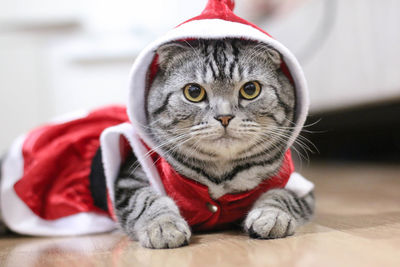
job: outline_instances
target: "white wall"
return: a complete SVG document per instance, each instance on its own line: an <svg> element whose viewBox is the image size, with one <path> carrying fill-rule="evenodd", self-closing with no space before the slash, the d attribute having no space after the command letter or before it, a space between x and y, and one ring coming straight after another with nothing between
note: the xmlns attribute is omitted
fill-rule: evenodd
<svg viewBox="0 0 400 267"><path fill-rule="evenodd" d="M0 154L4 151L16 136L59 115L81 109L88 109L112 103L124 103L127 95L127 79L132 62L139 51L154 38L182 21L195 15L204 5L206 0L191 1L177 0L164 1L160 0L143 1L135 0L80 0L62 1L40 0L0 0L0 126Z"/></svg>
<svg viewBox="0 0 400 267"><path fill-rule="evenodd" d="M41 92L40 88L41 82L41 77L38 56L40 49L32 38L10 35L0 37L0 123L1 127L0 134L0 153L5 148L12 138L24 131L29 127L34 127L40 120L40 106L45 103L40 103L38 96Z"/></svg>
<svg viewBox="0 0 400 267"><path fill-rule="evenodd" d="M274 36L290 48L295 53L303 67L309 84L311 100L311 110L315 112L335 109L396 98L400 99L400 5L399 0L311 0L294 13L281 19L267 21L262 25ZM320 29L324 24L332 26L327 27ZM311 40L316 41L310 45Z"/></svg>
<svg viewBox="0 0 400 267"><path fill-rule="evenodd" d="M398 28L400 24L400 1L394 0L350 0L338 0L337 15L332 32L325 43L310 62L305 65L305 73L309 80L309 84L312 92L311 100L313 111L331 109L372 102L383 101L393 98L400 98L400 32Z"/></svg>

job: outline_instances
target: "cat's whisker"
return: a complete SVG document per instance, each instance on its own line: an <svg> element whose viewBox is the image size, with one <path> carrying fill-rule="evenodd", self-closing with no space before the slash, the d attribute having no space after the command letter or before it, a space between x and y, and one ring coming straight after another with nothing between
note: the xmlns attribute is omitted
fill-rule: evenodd
<svg viewBox="0 0 400 267"><path fill-rule="evenodd" d="M183 41L191 48L191 49L197 57L199 61L200 62L204 61L203 60L201 56L197 50L186 40Z"/></svg>
<svg viewBox="0 0 400 267"><path fill-rule="evenodd" d="M161 149L166 146L170 144L171 144L182 141L183 140L188 137L186 135L183 135L170 139L156 146L151 149L145 154L143 155L143 159L147 159L152 156L152 154L158 150L159 149ZM133 173L140 165L140 164L138 161L130 167L129 171ZM132 171L130 170L133 168L134 168Z"/></svg>
<svg viewBox="0 0 400 267"><path fill-rule="evenodd" d="M201 127L193 129L194 128L190 129L190 133L192 133L193 135L193 133L201 131L205 129L209 128L209 126L205 126Z"/></svg>
<svg viewBox="0 0 400 267"><path fill-rule="evenodd" d="M309 146L298 140L295 140L294 143L296 143L304 152L307 156L305 156L305 158L309 159L307 151L308 153L308 151L312 152L311 148ZM290 136L281 133L275 132L270 132L270 134L274 135L275 138L278 138L279 136L280 141L285 142L287 142L290 138ZM295 150L296 150L296 147L294 146L291 147ZM303 155L300 151L298 152Z"/></svg>
<svg viewBox="0 0 400 267"><path fill-rule="evenodd" d="M291 147L298 155L300 159L305 159L308 163L309 161L308 151L313 152L309 146L298 140L295 140L294 143L296 143L304 152L304 154L302 153L294 146ZM277 131L273 131L270 129L269 133L274 135L275 138L282 141L287 142L291 136L292 135L285 134L281 132ZM271 137L268 133L267 132L267 136L270 137Z"/></svg>
<svg viewBox="0 0 400 267"><path fill-rule="evenodd" d="M267 135L267 137L271 140L272 137L272 142L268 142L268 146L264 143L261 143L260 146L261 146L265 149L269 149L270 148L269 146L271 146L276 149L280 149L280 153L282 157L286 151L280 147L278 147L275 141L287 142L287 138L284 138L280 136L276 136ZM298 156L299 154L299 158L302 159L306 160L308 163L309 159L308 155L306 156L304 156L297 148L293 147L290 148L293 149Z"/></svg>
<svg viewBox="0 0 400 267"><path fill-rule="evenodd" d="M188 153L191 153L189 154L189 158L193 158L192 157L194 154L195 153L198 151L198 143L199 145L201 141L200 139L196 141L191 147L192 151Z"/></svg>
<svg viewBox="0 0 400 267"><path fill-rule="evenodd" d="M284 134L288 136L289 137L291 137L292 133L291 130L293 129L290 127L284 127L280 126L276 128L266 128L266 131L272 132L270 131L279 132L280 134ZM296 142L297 142L301 145L305 146L308 148L310 152L314 152L313 151L307 144L308 142L314 149L318 150L315 146L310 140L303 136L299 135L295 141Z"/></svg>
<svg viewBox="0 0 400 267"><path fill-rule="evenodd" d="M246 65L250 63L248 62L250 62L256 57L258 53L264 49L265 49L265 46L262 44L257 44L252 48L252 52L246 55L245 56L243 59L243 63L241 64Z"/></svg>
<svg viewBox="0 0 400 267"><path fill-rule="evenodd" d="M175 151L178 147L178 146L182 145L187 142L191 140L189 137L187 140L185 140L174 146L173 146L163 152L167 155L169 155L171 151ZM152 166L155 166L157 162L162 158L160 156L158 159L153 162Z"/></svg>

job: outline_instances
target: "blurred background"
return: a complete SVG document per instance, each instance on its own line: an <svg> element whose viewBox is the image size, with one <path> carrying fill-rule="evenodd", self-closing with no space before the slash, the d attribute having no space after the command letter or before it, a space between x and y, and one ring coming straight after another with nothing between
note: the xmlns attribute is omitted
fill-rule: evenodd
<svg viewBox="0 0 400 267"><path fill-rule="evenodd" d="M82 109L89 109L111 103L126 103L128 72L135 57L144 46L179 23L198 14L206 4L206 0L189 1L185 0L116 0L112 1L102 0L0 0L0 153L4 152L15 137L29 129L60 115ZM319 151L308 144L314 152L308 154L315 159L400 161L400 1L396 0L236 0L236 14L259 25L288 47L298 58L304 69L309 84L311 100L311 113L303 135L316 145Z"/></svg>

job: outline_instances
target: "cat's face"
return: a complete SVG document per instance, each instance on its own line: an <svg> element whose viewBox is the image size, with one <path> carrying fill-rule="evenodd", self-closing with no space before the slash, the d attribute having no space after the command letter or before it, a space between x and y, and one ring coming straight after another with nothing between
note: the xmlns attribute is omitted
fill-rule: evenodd
<svg viewBox="0 0 400 267"><path fill-rule="evenodd" d="M284 149L294 112L294 89L284 74L280 71L281 58L278 52L255 42L233 39L227 39L222 41L210 40L166 44L157 50L160 68L148 92L147 103L148 130L163 151L187 154L200 159L221 158L234 159L259 153L267 149Z"/></svg>

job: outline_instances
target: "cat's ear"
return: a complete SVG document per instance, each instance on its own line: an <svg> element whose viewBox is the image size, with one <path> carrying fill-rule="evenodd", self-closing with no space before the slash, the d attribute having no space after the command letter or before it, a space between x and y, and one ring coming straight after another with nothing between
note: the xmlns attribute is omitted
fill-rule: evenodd
<svg viewBox="0 0 400 267"><path fill-rule="evenodd" d="M170 42L159 47L156 52L158 56L158 64L160 68L165 70L168 66L168 63L173 59L187 51L188 51L188 46L185 44L181 42Z"/></svg>
<svg viewBox="0 0 400 267"><path fill-rule="evenodd" d="M270 47L267 47L266 50L266 52L269 58L272 62L275 67L276 65L276 69L279 69L281 65L282 61L282 58L280 53L276 50Z"/></svg>

